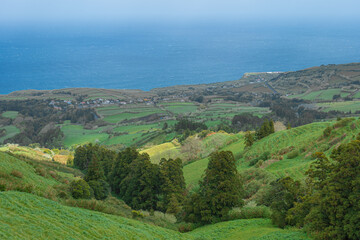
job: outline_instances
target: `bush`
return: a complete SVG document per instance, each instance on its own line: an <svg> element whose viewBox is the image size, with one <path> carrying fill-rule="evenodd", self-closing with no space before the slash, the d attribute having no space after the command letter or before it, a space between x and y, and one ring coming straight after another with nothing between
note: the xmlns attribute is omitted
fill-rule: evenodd
<svg viewBox="0 0 360 240"><path fill-rule="evenodd" d="M328 126L323 132L323 136L326 137L330 136L331 132L332 132L333 128L332 126Z"/></svg>
<svg viewBox="0 0 360 240"><path fill-rule="evenodd" d="M287 158L289 159L293 159L297 157L299 155L299 151L297 150L295 150L287 154Z"/></svg>
<svg viewBox="0 0 360 240"><path fill-rule="evenodd" d="M23 174L19 171L17 170L13 170L11 173L12 176L19 178L23 178Z"/></svg>
<svg viewBox="0 0 360 240"><path fill-rule="evenodd" d="M259 157L257 157L250 161L249 166L253 166L259 162L260 160L264 161L268 160L270 156L270 152L269 151L265 151L267 152L263 152Z"/></svg>
<svg viewBox="0 0 360 240"><path fill-rule="evenodd" d="M179 225L178 230L179 232L183 233L192 231L194 229L193 224L189 223L183 223Z"/></svg>
<svg viewBox="0 0 360 240"><path fill-rule="evenodd" d="M36 174L37 174L43 177L46 177L47 174L45 169L41 167L37 167L35 170Z"/></svg>
<svg viewBox="0 0 360 240"><path fill-rule="evenodd" d="M58 197L63 199L67 199L68 197L66 192L65 191L61 191L58 193Z"/></svg>
<svg viewBox="0 0 360 240"><path fill-rule="evenodd" d="M334 128L337 128L346 126L348 123L354 121L352 120L356 120L353 118L346 118L342 119L336 123L334 124Z"/></svg>
<svg viewBox="0 0 360 240"><path fill-rule="evenodd" d="M92 194L91 189L87 182L82 179L78 179L80 180L75 180L71 182L70 186L70 190L73 197L73 198L78 199L90 199Z"/></svg>
<svg viewBox="0 0 360 240"><path fill-rule="evenodd" d="M271 214L271 211L269 207L263 206L246 206L242 208L241 209L237 208L234 209L229 212L229 220L242 219L262 218L270 218Z"/></svg>
<svg viewBox="0 0 360 240"><path fill-rule="evenodd" d="M3 191L7 190L6 189L5 185L4 184L0 184L0 192Z"/></svg>
<svg viewBox="0 0 360 240"><path fill-rule="evenodd" d="M132 218L135 218L133 219L138 218L143 218L144 216L142 212L141 214L141 212L136 210L132 210L131 214L132 212Z"/></svg>

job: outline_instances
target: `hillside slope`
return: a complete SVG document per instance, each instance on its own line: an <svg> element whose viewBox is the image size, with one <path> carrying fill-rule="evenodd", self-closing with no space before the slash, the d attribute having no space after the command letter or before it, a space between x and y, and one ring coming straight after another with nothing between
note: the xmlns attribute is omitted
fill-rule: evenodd
<svg viewBox="0 0 360 240"><path fill-rule="evenodd" d="M130 219L105 214L83 209L64 206L56 202L35 196L27 193L13 192L2 192L0 195L1 216L0 217L0 238L3 239L91 239L104 239L108 238L119 239L186 239L183 235L174 231L146 224Z"/></svg>
<svg viewBox="0 0 360 240"><path fill-rule="evenodd" d="M304 92L308 90L334 88L340 88L344 86L349 86L354 83L359 88L360 74L360 63L352 63L350 64L341 64L337 65L333 64L327 65L323 65L319 67L314 67L298 71L282 73L278 76L268 82L279 92L285 94L296 93L300 93Z"/></svg>
<svg viewBox="0 0 360 240"><path fill-rule="evenodd" d="M192 232L183 234L170 230L150 225L134 220L105 214L83 209L63 206L55 202L26 193L16 192L0 192L0 199L0 238L3 239L113 239L203 239L293 239L309 239L304 233L294 230L284 230L274 227L269 220L264 219L238 220L220 223L199 228Z"/></svg>

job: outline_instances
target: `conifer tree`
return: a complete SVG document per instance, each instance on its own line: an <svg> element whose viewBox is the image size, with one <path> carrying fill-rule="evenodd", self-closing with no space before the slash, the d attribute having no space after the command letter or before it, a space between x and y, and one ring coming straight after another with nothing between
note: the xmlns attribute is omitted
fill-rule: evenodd
<svg viewBox="0 0 360 240"><path fill-rule="evenodd" d="M128 173L124 179L121 182L119 186L119 194L122 199L130 206L135 209L145 209L147 210L156 209L158 198L160 191L159 166L150 162L149 154L140 154L137 158L130 163L128 167Z"/></svg>
<svg viewBox="0 0 360 240"><path fill-rule="evenodd" d="M96 155L94 154L87 170L87 172L84 178L84 180L88 182L92 180L96 181L101 179L103 180L105 179L103 167L102 166Z"/></svg>
<svg viewBox="0 0 360 240"><path fill-rule="evenodd" d="M248 130L245 134L245 143L246 147L248 147L252 146L255 140L254 139L253 134L249 131Z"/></svg>
<svg viewBox="0 0 360 240"><path fill-rule="evenodd" d="M134 148L127 148L121 152L119 152L114 164L114 165L109 177L109 182L112 189L115 193L119 194L120 192L120 184L125 177L129 174L129 166L139 155L138 151Z"/></svg>
<svg viewBox="0 0 360 240"><path fill-rule="evenodd" d="M163 158L160 162L159 167L160 165L160 170L161 190L162 200L159 204L163 210L169 212L176 213L181 210L180 206L184 200L185 186L186 188L185 182L184 175L183 177L182 162L180 158L175 159L171 159L171 158L167 160Z"/></svg>
<svg viewBox="0 0 360 240"><path fill-rule="evenodd" d="M211 154L207 169L206 168L204 179L200 183L200 188L199 193L193 194L190 198L190 202L187 203L186 210L187 215L186 220L195 222L208 223L220 220L226 218L229 211L234 207L239 207L243 205L242 195L243 193L241 180L236 168L234 156L231 151L223 151L219 152L215 152Z"/></svg>

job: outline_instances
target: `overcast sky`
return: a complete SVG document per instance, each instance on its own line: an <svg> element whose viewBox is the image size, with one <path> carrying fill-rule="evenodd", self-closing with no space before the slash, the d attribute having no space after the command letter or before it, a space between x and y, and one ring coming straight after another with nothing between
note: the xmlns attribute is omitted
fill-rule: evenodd
<svg viewBox="0 0 360 240"><path fill-rule="evenodd" d="M116 21L120 22L124 21L173 20L188 21L214 19L212 20L233 19L309 19L313 18L322 19L359 19L359 13L360 5L359 0L244 0L0 0L0 23L4 23L38 21L44 22L89 21Z"/></svg>

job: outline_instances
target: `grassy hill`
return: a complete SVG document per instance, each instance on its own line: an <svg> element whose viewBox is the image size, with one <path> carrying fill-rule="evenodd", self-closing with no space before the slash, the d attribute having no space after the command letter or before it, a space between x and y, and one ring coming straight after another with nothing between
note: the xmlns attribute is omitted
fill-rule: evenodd
<svg viewBox="0 0 360 240"><path fill-rule="evenodd" d="M187 239L178 232L150 225L134 220L116 216L105 214L83 209L64 206L56 202L27 193L13 192L2 192L0 195L1 208L0 225L0 235L1 239L94 239L107 239L111 238L116 239Z"/></svg>
<svg viewBox="0 0 360 240"><path fill-rule="evenodd" d="M282 73L268 82L279 92L285 94L303 93L307 91L329 89L326 93L316 92L306 98L315 98L320 95L324 98L329 98L331 94L339 90L329 90L332 89L338 89L344 87L349 87L353 86L352 90L359 89L360 71L360 63L353 63L349 64L343 64L337 65L333 64L327 65L323 65L319 67L314 67L298 71Z"/></svg>
<svg viewBox="0 0 360 240"><path fill-rule="evenodd" d="M305 174L311 163L315 160L311 155L316 152L324 152L328 157L333 149L343 143L349 142L355 139L360 132L360 120L353 118L348 118L337 121L318 122L287 130L278 131L256 142L249 148L243 148L245 147L243 138L224 147L220 150L229 150L233 152L237 161L237 166L238 170L244 179L244 185L248 202L256 199L257 193L261 193L262 189L267 187L270 182L281 177L289 176L297 180L304 180ZM183 169L186 183L189 188L196 188L208 163L208 158L204 158L186 165ZM328 126L332 132L327 136L324 135L324 131Z"/></svg>
<svg viewBox="0 0 360 240"><path fill-rule="evenodd" d="M1 211L0 220L0 239L101 239L212 239L300 239L308 239L304 233L296 230L282 230L273 226L268 219L238 220L220 223L199 228L192 232L183 234L178 232L147 224L131 219L105 214L83 209L64 206L56 202L26 193L9 191L11 192L0 192Z"/></svg>

